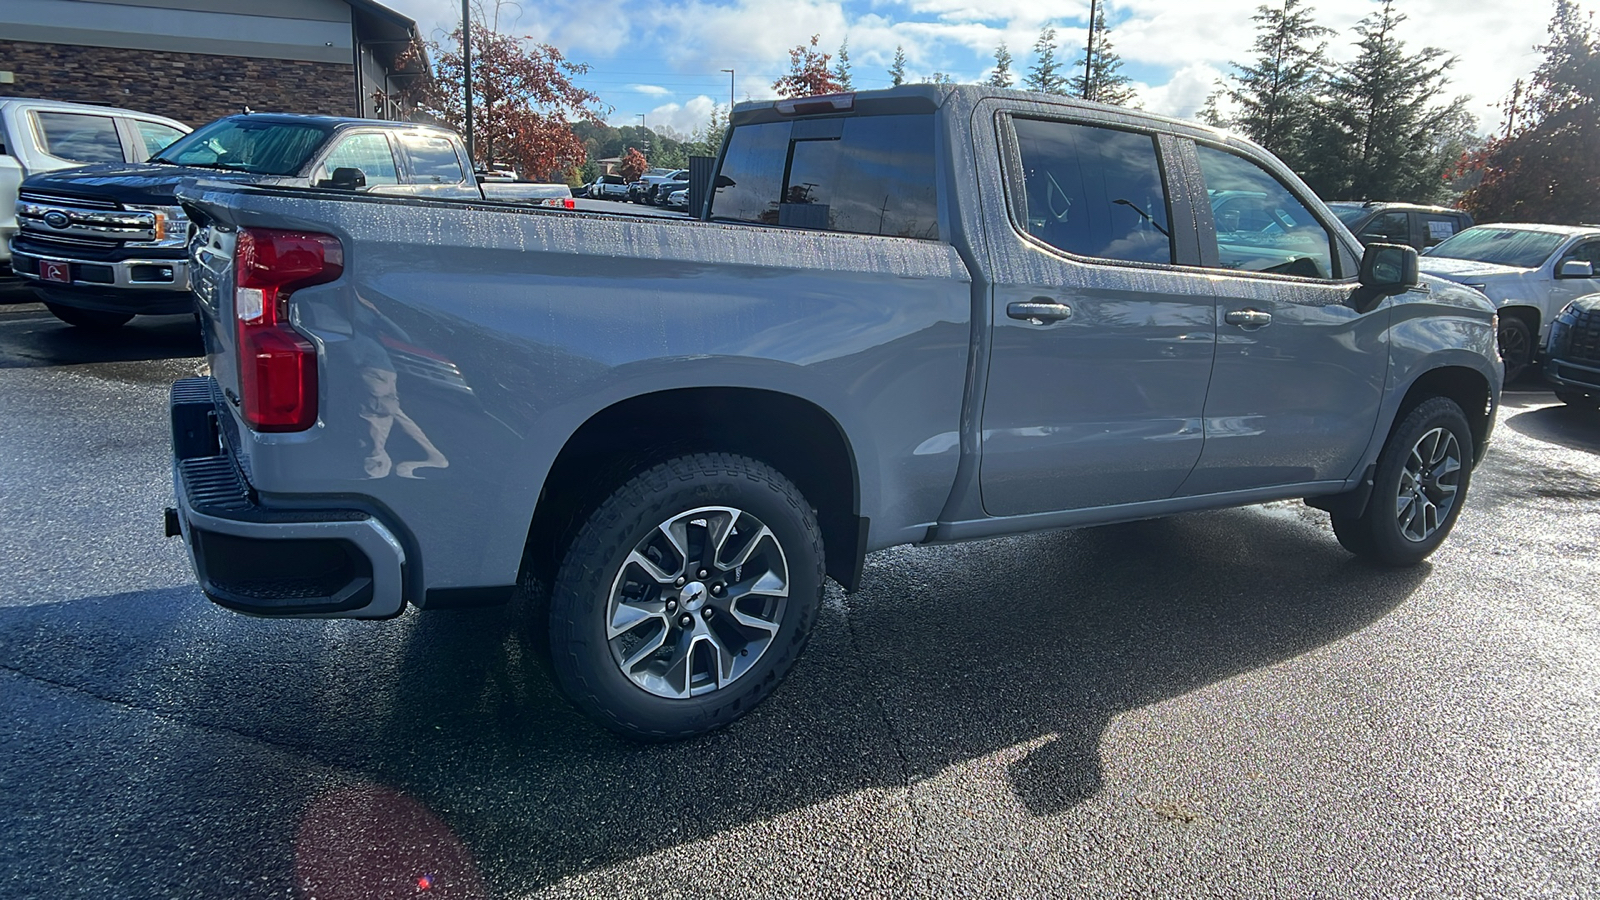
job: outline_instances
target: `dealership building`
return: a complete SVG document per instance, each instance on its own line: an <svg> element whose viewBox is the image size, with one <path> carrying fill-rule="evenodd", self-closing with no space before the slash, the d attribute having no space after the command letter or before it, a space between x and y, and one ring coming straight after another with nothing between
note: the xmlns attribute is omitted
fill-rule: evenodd
<svg viewBox="0 0 1600 900"><path fill-rule="evenodd" d="M414 21L371 0L121 0L5 0L0 3L0 96L34 97L124 107L166 116L197 126L218 117L245 110L405 118L393 95L427 72L426 59L409 50L418 36Z"/></svg>

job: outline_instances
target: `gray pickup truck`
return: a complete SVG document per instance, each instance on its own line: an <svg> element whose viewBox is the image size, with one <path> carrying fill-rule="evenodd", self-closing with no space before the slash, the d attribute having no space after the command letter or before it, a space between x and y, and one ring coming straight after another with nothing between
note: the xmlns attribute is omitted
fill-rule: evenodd
<svg viewBox="0 0 1600 900"><path fill-rule="evenodd" d="M1439 546L1461 511L1472 470L1487 448L1501 384L1493 311L1478 292L1419 275L1413 248L1359 244L1289 170L1257 147L1201 125L1046 96L971 86L923 86L739 106L704 209L677 220L195 182L179 194L198 226L190 247L211 375L177 382L171 398L177 504L166 525L188 543L203 592L222 606L257 615L385 618L416 608L496 603L528 591L558 685L579 708L616 733L657 741L700 733L741 716L775 687L807 642L826 575L853 589L867 553L894 545L954 541L1302 497L1329 512L1342 545L1381 564L1415 564ZM1251 194L1257 210L1221 226L1207 197L1220 190Z"/></svg>

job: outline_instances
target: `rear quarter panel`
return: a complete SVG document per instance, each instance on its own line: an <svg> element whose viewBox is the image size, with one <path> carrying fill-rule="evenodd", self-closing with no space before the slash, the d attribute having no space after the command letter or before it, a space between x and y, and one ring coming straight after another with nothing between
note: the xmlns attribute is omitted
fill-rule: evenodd
<svg viewBox="0 0 1600 900"><path fill-rule="evenodd" d="M569 435L596 412L631 396L687 386L750 387L784 392L813 402L833 416L853 446L864 514L872 518L874 546L920 539L947 497L959 458L957 435L968 355L970 279L955 251L946 243L669 220L238 190L189 188L184 199L233 225L302 229L334 233L345 246L345 276L333 283L293 294L292 320L319 345L320 420L309 432L262 436L240 428L240 451L254 486L270 498L299 502L315 496L359 496L386 507L417 538L429 588L511 584L544 476ZM212 356L219 382L237 388L225 333L231 306L222 290L209 342L225 351ZM374 459L373 446L386 438L389 463Z"/></svg>

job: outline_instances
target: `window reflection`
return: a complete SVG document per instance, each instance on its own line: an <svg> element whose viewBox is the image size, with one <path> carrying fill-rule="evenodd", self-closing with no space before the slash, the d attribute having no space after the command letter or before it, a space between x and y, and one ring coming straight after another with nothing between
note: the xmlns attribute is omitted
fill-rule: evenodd
<svg viewBox="0 0 1600 900"><path fill-rule="evenodd" d="M1332 235L1276 177L1250 160L1209 146L1197 145L1200 167L1205 180L1215 224L1218 260L1222 268L1324 279L1333 279Z"/></svg>
<svg viewBox="0 0 1600 900"><path fill-rule="evenodd" d="M1024 199L1019 214L1028 233L1053 246L1077 255L1128 261L1159 263L1174 262L1167 204L1153 136L1065 122L1019 119L1013 121L1024 174Z"/></svg>

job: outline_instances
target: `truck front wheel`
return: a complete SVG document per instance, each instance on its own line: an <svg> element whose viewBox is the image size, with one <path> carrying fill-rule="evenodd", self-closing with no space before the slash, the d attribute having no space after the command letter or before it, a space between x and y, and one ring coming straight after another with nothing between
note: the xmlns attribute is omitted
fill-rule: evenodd
<svg viewBox="0 0 1600 900"><path fill-rule="evenodd" d="M1439 396L1421 403L1394 429L1378 458L1372 494L1364 512L1358 516L1335 512L1331 521L1341 545L1355 554L1386 565L1405 566L1416 564L1433 552L1448 535L1460 513L1471 477L1473 439L1466 419L1456 402Z"/></svg>
<svg viewBox="0 0 1600 900"><path fill-rule="evenodd" d="M558 572L550 602L549 634L553 674L559 687L577 707L604 727L630 738L656 741L686 738L724 726L760 703L791 669L806 644L819 607L824 575L822 538L813 511L795 486L776 470L754 459L730 454L697 454L670 459L626 481L593 512L575 537Z"/></svg>
<svg viewBox="0 0 1600 900"><path fill-rule="evenodd" d="M133 314L81 309L54 303L46 302L46 307L56 317L69 325L90 330L108 330L122 326L133 318Z"/></svg>

